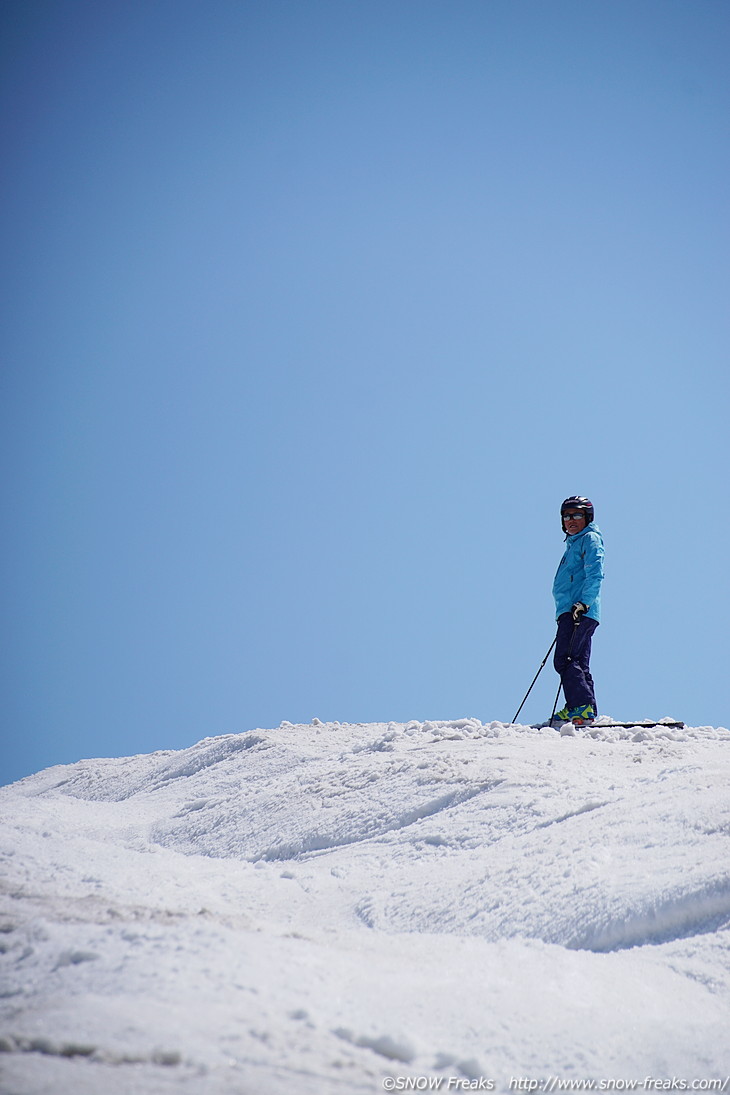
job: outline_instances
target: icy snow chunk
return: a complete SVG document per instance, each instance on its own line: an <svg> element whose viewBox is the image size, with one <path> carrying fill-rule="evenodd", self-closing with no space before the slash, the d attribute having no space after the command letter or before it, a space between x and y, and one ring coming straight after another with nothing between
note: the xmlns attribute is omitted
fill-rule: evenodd
<svg viewBox="0 0 730 1095"><path fill-rule="evenodd" d="M374 1038L364 1037L359 1038L356 1044L365 1048L369 1048L380 1055L389 1059L409 1063L415 1058L415 1050L409 1040L388 1035L382 1035Z"/></svg>
<svg viewBox="0 0 730 1095"><path fill-rule="evenodd" d="M457 1061L455 1066L461 1071L464 1076L473 1081L479 1081L484 1075L484 1070L475 1058L470 1058Z"/></svg>
<svg viewBox="0 0 730 1095"><path fill-rule="evenodd" d="M151 1063L166 1067L174 1067L180 1065L182 1061L182 1056L180 1052L175 1050L168 1050L163 1048L157 1047L153 1051L150 1057Z"/></svg>
<svg viewBox="0 0 730 1095"><path fill-rule="evenodd" d="M473 1082L473 1085L459 1086L464 1081L447 1081L441 1085L441 1090L462 1090L477 1089L479 1085L485 1078L485 1071L475 1058L459 1059L455 1054L440 1052L436 1054L433 1068L438 1070L449 1069L456 1069L468 1080Z"/></svg>
<svg viewBox="0 0 730 1095"><path fill-rule="evenodd" d="M376 752L390 752L394 750L393 741L398 737L398 733L396 729L391 730L389 727L389 730L379 738L374 741L361 745L356 745L352 751L353 753Z"/></svg>
<svg viewBox="0 0 730 1095"><path fill-rule="evenodd" d="M65 1058L84 1057L91 1057L97 1053L97 1046L72 1042L58 1043L47 1037L38 1036L29 1039L21 1038L15 1038L18 1049L24 1052L33 1052L45 1055Z"/></svg>
<svg viewBox="0 0 730 1095"><path fill-rule="evenodd" d="M367 1048L390 1060L396 1060L405 1063L411 1063L416 1055L416 1049L407 1038L385 1034L374 1036L363 1035L355 1036L352 1031L347 1028L337 1028L332 1032L338 1037L358 1047Z"/></svg>
<svg viewBox="0 0 730 1095"><path fill-rule="evenodd" d="M79 965L86 962L98 960L99 954L90 951L78 950L68 950L61 953L58 958L55 967L56 970L73 965Z"/></svg>

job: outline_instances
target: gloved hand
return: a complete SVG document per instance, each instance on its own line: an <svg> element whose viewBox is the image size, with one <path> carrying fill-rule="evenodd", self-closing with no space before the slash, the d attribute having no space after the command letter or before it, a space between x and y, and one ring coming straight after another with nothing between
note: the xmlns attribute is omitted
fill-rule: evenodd
<svg viewBox="0 0 730 1095"><path fill-rule="evenodd" d="M587 612L588 606L580 602L578 602L573 605L571 610L573 619L576 624L579 622L582 615Z"/></svg>

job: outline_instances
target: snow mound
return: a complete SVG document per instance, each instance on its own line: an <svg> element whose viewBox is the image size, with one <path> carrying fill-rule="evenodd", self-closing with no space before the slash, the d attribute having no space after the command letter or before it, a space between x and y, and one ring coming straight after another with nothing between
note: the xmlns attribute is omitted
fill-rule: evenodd
<svg viewBox="0 0 730 1095"><path fill-rule="evenodd" d="M0 1062L16 1095L51 1090L126 1092L134 1068L134 1091L317 1093L379 1091L386 1076L487 1079L505 1091L514 1075L606 1078L672 1074L698 1078L730 1071L726 1034L730 979L730 735L724 728L616 728L602 724L564 738L552 730L463 718L457 720L359 725L319 722L208 738L183 751L77 763L47 770L0 791L0 857L5 881L0 890Z"/></svg>

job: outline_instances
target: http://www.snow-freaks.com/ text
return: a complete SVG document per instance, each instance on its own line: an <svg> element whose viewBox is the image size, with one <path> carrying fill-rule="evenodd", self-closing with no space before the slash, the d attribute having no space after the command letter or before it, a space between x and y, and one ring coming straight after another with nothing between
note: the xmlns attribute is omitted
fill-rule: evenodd
<svg viewBox="0 0 730 1095"><path fill-rule="evenodd" d="M552 1076L542 1079L511 1076L508 1084L500 1085L500 1091L505 1085L510 1092L546 1093L569 1092L652 1092L670 1091L727 1093L730 1088L730 1077L705 1079L687 1079L674 1076L664 1078L648 1076L641 1079L570 1079ZM474 1091L497 1091L497 1080L481 1077L385 1076L382 1082L383 1089L390 1092L415 1091L465 1092Z"/></svg>

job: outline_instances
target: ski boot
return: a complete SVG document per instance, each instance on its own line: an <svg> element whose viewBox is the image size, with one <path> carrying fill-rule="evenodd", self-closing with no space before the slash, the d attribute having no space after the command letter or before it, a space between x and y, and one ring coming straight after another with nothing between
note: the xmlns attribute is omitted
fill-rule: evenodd
<svg viewBox="0 0 730 1095"><path fill-rule="evenodd" d="M569 719L576 727L592 726L596 717L596 713L592 705L589 704L578 707L571 708L568 713Z"/></svg>

